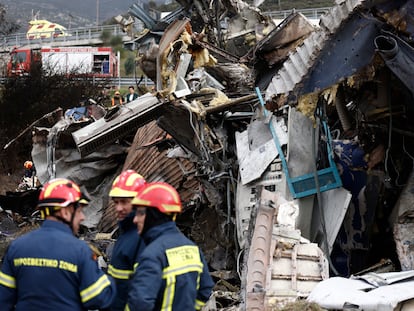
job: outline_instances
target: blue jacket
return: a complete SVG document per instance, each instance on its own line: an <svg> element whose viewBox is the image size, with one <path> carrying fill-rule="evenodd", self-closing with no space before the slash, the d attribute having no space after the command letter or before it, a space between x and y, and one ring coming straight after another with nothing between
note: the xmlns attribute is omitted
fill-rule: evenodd
<svg viewBox="0 0 414 311"><path fill-rule="evenodd" d="M129 280L135 269L135 265L137 261L137 255L141 253L145 245L138 233L136 225L132 222L135 215L135 212L129 214L126 218L119 222L120 234L114 246L110 263L108 267L108 273L115 279L117 290L117 295L110 309L113 311L124 311L128 294L128 288Z"/></svg>
<svg viewBox="0 0 414 311"><path fill-rule="evenodd" d="M114 283L98 266L91 250L85 242L78 239L74 236L68 225L57 221L45 220L41 227L17 239L11 243L5 255L0 273L0 307L2 311L41 311L48 310L71 311L106 308L110 305L116 293Z"/></svg>
<svg viewBox="0 0 414 311"><path fill-rule="evenodd" d="M126 310L137 311L170 310L180 311L199 310L209 298L214 284L203 255L200 249L180 232L175 223L171 221L149 229L143 236L147 246L138 259L138 267L133 277Z"/></svg>

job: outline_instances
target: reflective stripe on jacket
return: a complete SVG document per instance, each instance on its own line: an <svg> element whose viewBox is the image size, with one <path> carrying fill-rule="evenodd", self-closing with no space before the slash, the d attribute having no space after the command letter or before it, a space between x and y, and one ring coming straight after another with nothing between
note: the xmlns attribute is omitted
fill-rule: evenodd
<svg viewBox="0 0 414 311"><path fill-rule="evenodd" d="M129 214L126 218L119 222L119 226L120 234L115 244L113 249L110 263L108 267L108 273L115 279L117 290L117 295L111 307L111 311L123 311L127 300L128 292L128 285L130 277L134 272L137 260L137 255L142 252L145 245L138 233L136 225L133 222L133 217L135 216L135 212Z"/></svg>
<svg viewBox="0 0 414 311"><path fill-rule="evenodd" d="M67 225L57 221L45 220L41 227L17 239L11 243L4 258L0 274L0 305L2 311L41 311L48 310L71 311L106 308L110 305L116 293L114 282L98 267L98 263L94 260L92 252L86 243L73 236L71 229Z"/></svg>
<svg viewBox="0 0 414 311"><path fill-rule="evenodd" d="M214 284L209 273L208 268L201 250L191 241L182 234L173 221L152 228L144 235L144 239L147 245L143 253L138 259L139 265L133 277L128 298L127 310L136 311L170 310L179 311L199 310L209 298Z"/></svg>

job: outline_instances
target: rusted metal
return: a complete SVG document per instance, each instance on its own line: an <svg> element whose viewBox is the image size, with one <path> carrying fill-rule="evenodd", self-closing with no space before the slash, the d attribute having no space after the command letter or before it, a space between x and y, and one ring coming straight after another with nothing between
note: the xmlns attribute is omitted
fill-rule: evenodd
<svg viewBox="0 0 414 311"><path fill-rule="evenodd" d="M141 147L160 138L165 137L166 133L158 127L155 120L137 130L135 137L123 166L121 170L130 169L134 169L142 175L149 181L164 181L172 184L179 192L183 202L189 202L199 188L199 183L192 174L185 173L190 172L194 170L194 164L184 159L174 159L167 157L167 150L158 150L156 145L144 148ZM99 230L105 232L109 232L113 230L117 223L115 211L111 202L108 207L104 210L103 215L99 224Z"/></svg>
<svg viewBox="0 0 414 311"><path fill-rule="evenodd" d="M270 250L275 210L271 201L267 201L262 195L262 199L258 203L257 213L254 230L248 255L246 281L246 310L252 311L256 310L260 311L265 310L265 299L270 259Z"/></svg>

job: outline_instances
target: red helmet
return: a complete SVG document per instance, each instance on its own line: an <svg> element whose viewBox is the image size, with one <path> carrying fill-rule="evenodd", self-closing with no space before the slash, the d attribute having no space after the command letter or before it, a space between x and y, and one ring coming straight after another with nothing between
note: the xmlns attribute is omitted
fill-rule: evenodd
<svg viewBox="0 0 414 311"><path fill-rule="evenodd" d="M25 161L24 164L24 168L29 169L31 169L33 166L33 162L31 161Z"/></svg>
<svg viewBox="0 0 414 311"><path fill-rule="evenodd" d="M109 194L110 197L118 197L131 198L135 197L140 189L144 186L146 182L144 178L134 170L126 170L119 175L114 181L112 185L112 188Z"/></svg>
<svg viewBox="0 0 414 311"><path fill-rule="evenodd" d="M76 203L87 204L88 202L82 193L78 185L70 180L63 178L57 178L51 180L44 185L40 193L37 208L46 212L46 215L48 215L53 211L59 210L60 208L69 206L71 204Z"/></svg>
<svg viewBox="0 0 414 311"><path fill-rule="evenodd" d="M161 212L165 214L174 213L181 213L182 209L182 204L178 193L174 187L167 183L163 182L154 182L152 183L147 183L144 187L132 201L132 204L135 205L148 207L152 207L157 209Z"/></svg>

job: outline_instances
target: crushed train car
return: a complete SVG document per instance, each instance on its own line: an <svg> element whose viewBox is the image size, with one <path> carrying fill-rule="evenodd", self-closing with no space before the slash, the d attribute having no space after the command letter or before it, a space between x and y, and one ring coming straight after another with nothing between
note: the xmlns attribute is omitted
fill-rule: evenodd
<svg viewBox="0 0 414 311"><path fill-rule="evenodd" d="M167 181L177 188L184 201L184 213L176 220L182 231L202 247L216 284L214 293L208 305L209 310L220 309L219 305L234 310L270 310L307 297L324 307L346 308L348 301L336 301L335 291L327 306L312 291L337 276L343 278L369 272L393 272L400 283L410 279L398 273L412 270L412 170L413 166L412 89L410 74L413 55L412 1L372 1L342 0L337 2L321 19L319 27L315 27L300 14L294 13L278 26L256 8L239 1L222 4L213 12L207 1L178 1L183 7L156 23L134 4L130 11L133 16L142 20L147 28L126 45L137 51L141 68L155 82L155 91L110 112L93 122L62 119L50 129L39 129L32 153L41 181L65 175L84 185L92 198L93 216L86 226L98 232L113 233L117 220L106 195L113 177L122 169L133 168L150 181ZM389 310L414 297L407 295L385 303ZM379 306L368 299L372 296L361 296L360 307L375 309ZM393 280L372 286L361 286L364 291L391 284ZM337 282L340 292L347 282Z"/></svg>

